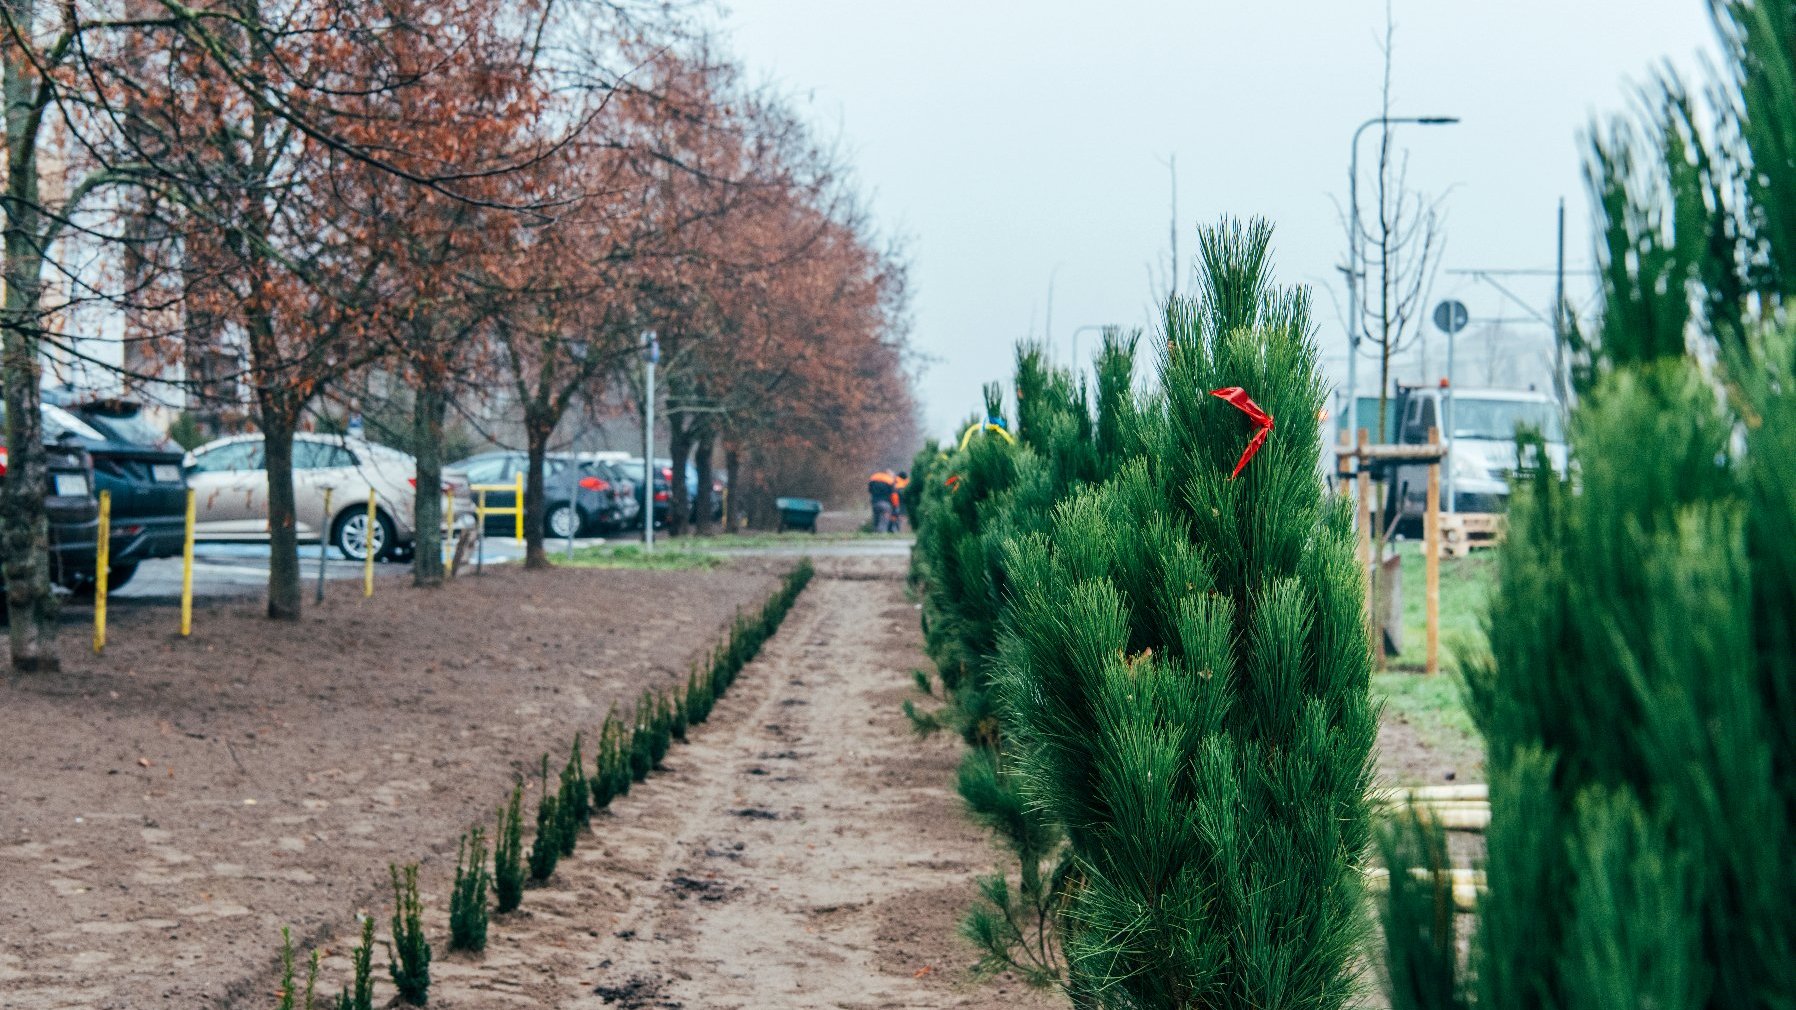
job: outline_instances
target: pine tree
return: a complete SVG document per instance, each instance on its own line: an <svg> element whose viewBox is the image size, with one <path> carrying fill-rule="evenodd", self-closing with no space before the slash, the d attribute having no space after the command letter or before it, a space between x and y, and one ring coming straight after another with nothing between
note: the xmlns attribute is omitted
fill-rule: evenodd
<svg viewBox="0 0 1796 1010"><path fill-rule="evenodd" d="M1071 994L1080 1005L1126 1008L1343 1007L1354 994L1355 949L1362 937L1360 862L1370 842L1366 796L1376 727L1350 513L1326 498L1319 478L1319 415L1324 402L1305 291L1273 286L1268 224L1202 229L1199 294L1170 302L1166 314L1161 403L1135 421L1143 457L1123 464L1116 477L1059 505L1051 531L1014 540L1005 563L1014 600L999 654L1004 707L1027 793L1068 836L1072 874L1062 926ZM1256 428L1245 414L1210 393L1241 386L1279 425L1237 479L1230 476Z"/></svg>
<svg viewBox="0 0 1796 1010"><path fill-rule="evenodd" d="M1587 175L1605 222L1598 254L1605 304L1579 375L1584 393L1570 421L1571 477L1538 465L1515 489L1488 622L1491 653L1466 669L1468 705L1486 742L1491 804L1486 893L1479 904L1470 975L1439 953L1454 943L1448 924L1426 914L1435 888L1393 888L1385 909L1391 1001L1397 1008L1790 1007L1796 948L1796 869L1796 631L1796 542L1788 535L1796 494L1796 337L1788 329L1788 298L1796 289L1796 216L1788 212L1796 166L1787 151L1796 116L1796 6L1788 0L1728 0L1712 5L1724 55L1712 106L1697 117L1675 78L1665 77L1644 131L1620 122L1595 142ZM1392 876L1430 881L1435 859L1402 841L1385 844Z"/></svg>
<svg viewBox="0 0 1796 1010"><path fill-rule="evenodd" d="M450 916L450 948L477 952L484 949L487 940L488 918L486 899L490 877L486 868L485 834L482 828L476 827L458 841L458 856L451 899Z"/></svg>
<svg viewBox="0 0 1796 1010"><path fill-rule="evenodd" d="M391 940L388 946L390 960L389 971L402 1001L415 1006L427 1005L430 980L429 970L431 951L422 926L422 911L417 882L418 866L414 863L404 867L390 866L395 905L391 923Z"/></svg>
<svg viewBox="0 0 1796 1010"><path fill-rule="evenodd" d="M551 791L547 755L542 756L541 785L535 832L528 858L529 879L541 883L551 877L563 851L562 831L563 820L559 803L560 788Z"/></svg>
<svg viewBox="0 0 1796 1010"><path fill-rule="evenodd" d="M1487 743L1492 818L1488 833L1488 895L1481 901L1475 941L1477 976L1452 986L1459 1004L1493 1008L1615 1006L1714 1008L1790 1006L1790 965L1796 962L1796 877L1789 854L1796 849L1796 648L1789 617L1796 609L1796 549L1787 533L1796 500L1796 339L1773 333L1753 357L1731 356L1725 405L1695 363L1676 356L1629 364L1598 379L1570 425L1576 481L1539 466L1512 509L1489 619L1491 655L1467 669L1468 703ZM1429 895L1393 893L1386 915L1418 921L1390 938L1389 962L1402 965L1448 939L1416 910ZM1391 995L1398 1008L1440 1006L1429 989L1397 974ZM1394 876L1425 865L1399 851L1390 869Z"/></svg>
<svg viewBox="0 0 1796 1010"><path fill-rule="evenodd" d="M493 879L496 909L500 914L512 911L520 907L525 879L522 858L522 784L515 785L507 805L500 809L497 829L495 837Z"/></svg>
<svg viewBox="0 0 1796 1010"><path fill-rule="evenodd" d="M1024 799L1002 745L1000 695L992 690L992 664L1010 596L1003 548L1013 538L1049 529L1054 506L1073 491L1104 476L1126 456L1124 430L1132 430L1134 337L1108 330L1098 357L1100 416L1093 422L1086 390L1075 383L1071 373L1051 367L1041 346L1024 343L1017 350L1016 394L1018 410L1015 443L1000 437L981 438L930 466L918 518L919 548L913 555L913 583L922 590L930 650L941 676L945 705L925 714L908 701L904 709L921 732L951 727L971 746L961 765L957 787L971 814L994 832L1017 860L1014 887L1005 873L980 879L980 899L962 923L961 931L981 949L980 971L1015 970L1032 983L1045 984L1061 976L1055 931L1064 879L1060 831ZM996 387L987 390L986 419L999 417ZM934 684L918 670L918 689L933 698Z"/></svg>
<svg viewBox="0 0 1796 1010"><path fill-rule="evenodd" d="M370 915L361 917L361 934L359 943L352 953L352 986L341 991L336 1002L336 1010L373 1010L373 976L372 959L374 947L374 921Z"/></svg>

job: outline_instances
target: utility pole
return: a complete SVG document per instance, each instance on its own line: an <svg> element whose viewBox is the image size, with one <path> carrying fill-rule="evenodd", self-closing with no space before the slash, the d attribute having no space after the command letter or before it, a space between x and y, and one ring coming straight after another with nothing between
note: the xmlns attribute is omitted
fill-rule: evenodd
<svg viewBox="0 0 1796 1010"><path fill-rule="evenodd" d="M1180 271L1180 264L1178 248L1178 208L1177 197L1178 193L1176 167L1176 152L1168 156L1170 187L1170 212L1169 227L1171 258L1170 281L1170 296L1176 296L1178 292L1178 282Z"/></svg>
<svg viewBox="0 0 1796 1010"><path fill-rule="evenodd" d="M1554 384L1556 396L1562 411L1568 409L1569 383L1566 368L1566 354L1567 330L1565 312L1565 204L1562 196L1558 202L1557 223L1557 255L1555 273L1555 298L1552 318L1554 334Z"/></svg>
<svg viewBox="0 0 1796 1010"><path fill-rule="evenodd" d="M655 372L660 356L657 333L651 329L642 334L642 344L645 363L644 430L644 464L643 468L644 488L644 551L652 551L654 544L654 514L655 494L653 485L654 461L655 393Z"/></svg>

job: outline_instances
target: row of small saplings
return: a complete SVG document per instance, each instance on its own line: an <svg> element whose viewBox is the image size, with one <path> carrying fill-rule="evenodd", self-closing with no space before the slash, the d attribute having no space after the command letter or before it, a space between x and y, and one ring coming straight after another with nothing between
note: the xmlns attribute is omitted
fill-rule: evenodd
<svg viewBox="0 0 1796 1010"><path fill-rule="evenodd" d="M549 881L561 859L573 854L582 829L590 825L591 818L659 766L675 741L685 741L687 728L704 722L719 698L777 628L814 571L807 559L791 572L754 618L737 617L726 641L713 652L706 673L694 668L684 689L670 695L645 690L628 724L613 710L602 725L595 763L588 773L578 733L552 790L548 755L543 755L535 834L527 854L523 846L523 783L518 783L498 811L490 870L485 829L477 826L461 837L450 903L450 949L480 952L487 944L489 890L494 913L507 913L521 906L526 884ZM428 1003L431 947L424 933L417 881L418 864L390 867L394 900L387 970L402 1002L417 1006ZM352 954L353 980L334 997L315 998L321 953L313 949L303 981L298 976L289 929L284 928L277 1010L374 1010L374 919L364 916L360 942Z"/></svg>
<svg viewBox="0 0 1796 1010"><path fill-rule="evenodd" d="M1490 823L1488 788L1485 784L1460 784L1389 790L1374 800L1382 810L1393 814L1411 811L1422 821L1448 831L1484 832ZM1475 911L1479 893L1485 889L1485 876L1482 870L1456 867L1443 871L1444 883L1450 886L1455 907L1462 911ZM1381 866L1368 870L1371 886L1381 889L1387 885L1388 871ZM1419 867L1409 871L1419 879L1427 879L1430 871Z"/></svg>

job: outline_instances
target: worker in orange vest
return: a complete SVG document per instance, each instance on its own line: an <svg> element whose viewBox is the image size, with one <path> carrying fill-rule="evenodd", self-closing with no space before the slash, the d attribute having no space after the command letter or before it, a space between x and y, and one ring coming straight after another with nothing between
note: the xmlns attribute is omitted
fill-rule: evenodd
<svg viewBox="0 0 1796 1010"><path fill-rule="evenodd" d="M891 496L892 510L888 532L896 533L901 531L902 521L906 515L903 504L903 494L909 483L908 473L900 470L895 476L893 492Z"/></svg>
<svg viewBox="0 0 1796 1010"><path fill-rule="evenodd" d="M870 475L868 485L872 517L872 532L887 532L893 521L893 512L897 481L896 475L882 468Z"/></svg>

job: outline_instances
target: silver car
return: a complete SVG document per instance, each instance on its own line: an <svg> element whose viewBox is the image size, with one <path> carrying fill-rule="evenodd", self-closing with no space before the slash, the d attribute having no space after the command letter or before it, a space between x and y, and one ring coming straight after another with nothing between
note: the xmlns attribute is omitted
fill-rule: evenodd
<svg viewBox="0 0 1796 1010"><path fill-rule="evenodd" d="M408 555L413 536L416 460L406 453L354 437L304 433L294 435L293 472L299 542L327 541L353 560L364 560L370 547L368 504L371 491L375 496L375 522L371 538L375 557L399 558ZM266 541L268 537L268 484L261 433L224 437L191 450L184 461L189 485L196 493L196 539L208 541ZM473 507L466 475L445 469L443 493L453 495L455 525L459 529L473 524ZM326 488L331 490L328 515L325 506Z"/></svg>

